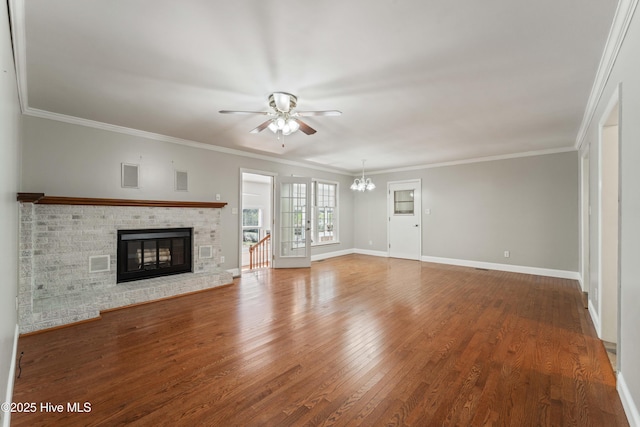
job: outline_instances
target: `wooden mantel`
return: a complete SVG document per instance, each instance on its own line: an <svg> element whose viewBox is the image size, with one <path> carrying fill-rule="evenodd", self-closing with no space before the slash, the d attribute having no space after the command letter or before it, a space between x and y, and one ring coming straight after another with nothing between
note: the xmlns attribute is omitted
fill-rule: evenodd
<svg viewBox="0 0 640 427"><path fill-rule="evenodd" d="M46 196L44 193L17 193L17 201L26 203L60 205L82 205L105 206L125 206L148 207L165 207L188 208L222 208L228 204L225 202L204 202L182 201L167 201L145 200L123 199L91 198L67 197Z"/></svg>

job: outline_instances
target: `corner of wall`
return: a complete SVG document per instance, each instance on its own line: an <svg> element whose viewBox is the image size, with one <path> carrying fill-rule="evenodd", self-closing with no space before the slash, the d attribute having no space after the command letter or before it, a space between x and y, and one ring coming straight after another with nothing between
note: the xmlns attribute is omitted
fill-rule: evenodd
<svg viewBox="0 0 640 427"><path fill-rule="evenodd" d="M9 374L7 381L5 397L2 401L2 403L8 402L12 402L13 391L14 387L14 383L16 376L15 372L16 370L16 365L18 345L19 327L16 323L15 327L15 331L11 363ZM0 416L2 421L2 427L10 427L10 419L11 411L4 411L4 409L0 412Z"/></svg>
<svg viewBox="0 0 640 427"><path fill-rule="evenodd" d="M630 426L634 427L640 426L640 413L636 404L634 401L625 381L624 377L622 372L619 372L617 380L617 388L624 410L629 422Z"/></svg>

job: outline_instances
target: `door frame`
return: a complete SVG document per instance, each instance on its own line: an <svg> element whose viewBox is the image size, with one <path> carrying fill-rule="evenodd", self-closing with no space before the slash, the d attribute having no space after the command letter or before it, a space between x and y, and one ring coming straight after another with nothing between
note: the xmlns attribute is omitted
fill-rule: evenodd
<svg viewBox="0 0 640 427"><path fill-rule="evenodd" d="M414 212L417 212L416 219L418 222L418 227L420 231L420 236L418 248L417 260L422 261L422 240L423 236L422 231L422 182L421 178L415 178L406 180L390 181L387 182L387 193L386 208L388 220L387 221L387 257L390 257L391 250L390 246L391 238L391 220L392 212L390 211L390 207L392 198L391 191L391 186L397 184L405 184L416 183L420 196L420 202L417 208L414 205Z"/></svg>
<svg viewBox="0 0 640 427"><path fill-rule="evenodd" d="M242 277L242 250L243 228L242 219L243 205L243 195L244 185L243 174L246 173L267 176L271 177L272 181L271 189L270 212L272 220L271 232L272 246L271 251L273 254L273 244L274 234L276 231L273 225L275 211L274 207L275 195L274 191L276 178L278 174L274 172L244 168L239 168L239 191L238 195L239 205L237 224L238 224L238 233L237 237L238 247L238 276Z"/></svg>
<svg viewBox="0 0 640 427"><path fill-rule="evenodd" d="M597 286L598 290L597 307L599 323L597 330L598 335L602 340L603 332L603 322L608 321L605 317L603 300L608 297L607 292L611 292L611 287L605 288L603 281L603 266L604 262L603 255L603 236L604 232L602 190L605 171L603 165L603 151L607 149L603 144L611 144L604 136L605 128L612 125L617 127L616 143L618 152L617 163L617 230L615 230L617 241L616 277L615 290L617 294L615 303L616 309L616 350L617 356L616 371L620 371L622 365L621 354L621 296L622 292L621 285L621 203L621 189L622 143L621 100L622 84L619 83L611 96L598 124L598 144L597 175L598 213L597 234L598 238L597 253L598 281ZM617 120L615 124L610 123L610 119L614 112L617 114ZM612 234L609 226L606 233Z"/></svg>
<svg viewBox="0 0 640 427"><path fill-rule="evenodd" d="M311 268L311 255L312 203L311 194L313 181L311 177L297 176L280 176L275 178L274 205L274 227L277 231L272 239L273 268ZM282 234L280 230L282 226L281 222L282 218L281 192L283 183L304 183L307 187L305 195L305 208L306 206L305 218L302 226L304 230L304 239L305 256L280 256Z"/></svg>

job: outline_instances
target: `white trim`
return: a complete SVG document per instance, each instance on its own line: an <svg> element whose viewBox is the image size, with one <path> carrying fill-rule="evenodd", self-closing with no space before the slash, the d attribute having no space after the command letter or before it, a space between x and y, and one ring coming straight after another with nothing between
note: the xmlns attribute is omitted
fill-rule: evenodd
<svg viewBox="0 0 640 427"><path fill-rule="evenodd" d="M275 211L275 184L278 173L274 172L254 169L241 167L239 170L239 183L238 187L239 191L238 196L239 203L238 224L239 231L238 236L238 268L232 269L238 273L234 273L234 277L242 277L242 265L243 247L242 243L243 239L243 217L242 213L244 208L243 200L244 182L244 178L243 176L245 173L250 174L266 176L270 177L271 181L271 187L270 210L271 224L267 225L271 228L271 245L272 261L273 259L273 243L276 231L274 219Z"/></svg>
<svg viewBox="0 0 640 427"><path fill-rule="evenodd" d="M627 386L626 382L623 376L622 372L619 372L617 379L617 389L626 415L629 423L631 427L640 427L640 413L637 406L634 401L631 393Z"/></svg>
<svg viewBox="0 0 640 427"><path fill-rule="evenodd" d="M317 261L336 257L348 255L355 253L353 249L345 249L347 250L342 250L331 252L313 255L311 257L311 261Z"/></svg>
<svg viewBox="0 0 640 427"><path fill-rule="evenodd" d="M14 339L12 355L6 389L5 398L1 402L13 402L13 395L14 385L16 374L16 365L18 345L19 330L19 326L20 325L16 324L14 335ZM11 412L3 412L2 425L4 427L10 427L10 418Z"/></svg>
<svg viewBox="0 0 640 427"><path fill-rule="evenodd" d="M581 275L580 284L583 292L588 292L590 288L590 283L586 283L586 279L590 276L590 247L591 243L590 214L591 205L590 190L590 176L591 172L590 163L590 150L583 147L579 157L580 165L580 204L579 208L580 226L580 245ZM587 145L588 149L591 146Z"/></svg>
<svg viewBox="0 0 640 427"><path fill-rule="evenodd" d="M559 278L577 280L579 280L580 276L578 272L574 271L560 270L536 267L503 264L479 261L466 260L427 256L422 256L421 260L424 262L429 262L469 267L520 273Z"/></svg>
<svg viewBox="0 0 640 427"><path fill-rule="evenodd" d="M601 338L601 323L600 318L596 309L591 299L589 299L588 304L588 310L598 337Z"/></svg>
<svg viewBox="0 0 640 427"><path fill-rule="evenodd" d="M579 129L574 147L577 149L581 149L586 137L588 129L594 117L604 91L614 66L616 59L625 37L633 15L639 0L620 0L617 7L609 34L587 104L581 125Z"/></svg>
<svg viewBox="0 0 640 427"><path fill-rule="evenodd" d="M599 315L598 336L602 339L602 320L604 319L603 310L603 303L604 295L607 290L604 289L603 264L603 230L604 226L603 219L603 153L604 145L603 130L607 127L606 123L609 121L609 117L616 107L619 109L620 95L620 83L615 88L615 89L608 102L605 110L598 123L597 148L597 187L598 201L597 205L598 217L597 223L598 227L597 233L598 237L597 254L597 265L598 269L596 290L597 300L597 311ZM619 239L620 227L620 220L618 217L618 266L620 255L620 243ZM618 303L616 317L617 315L617 323L620 318L620 307ZM616 143L620 153L620 142L618 136ZM620 271L618 270L617 274L619 279ZM618 184L618 193L619 191L620 181ZM615 329L618 332L618 324ZM620 291L618 289L618 299Z"/></svg>
<svg viewBox="0 0 640 427"><path fill-rule="evenodd" d="M25 0L9 0L8 4L9 8L9 14L11 22L11 28L13 44L14 58L18 90L18 96L21 109L24 114L28 106L28 99L26 63L26 35L25 12Z"/></svg>
<svg viewBox="0 0 640 427"><path fill-rule="evenodd" d="M379 257L383 257L388 258L388 253L384 251L378 251L362 249L355 248L357 249L353 249L353 253L358 254L373 256Z"/></svg>
<svg viewBox="0 0 640 427"><path fill-rule="evenodd" d="M462 160L429 164L381 170L367 172L368 175L376 175L390 173L411 171L435 168L485 162L500 160L514 159L519 158L571 152L576 151L575 147L560 147L562 148L549 149L493 156L473 158Z"/></svg>

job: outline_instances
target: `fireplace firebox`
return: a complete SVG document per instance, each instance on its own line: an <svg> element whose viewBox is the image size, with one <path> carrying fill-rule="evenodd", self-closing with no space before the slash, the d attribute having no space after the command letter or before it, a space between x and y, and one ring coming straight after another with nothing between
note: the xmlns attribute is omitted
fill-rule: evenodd
<svg viewBox="0 0 640 427"><path fill-rule="evenodd" d="M117 257L117 283L146 279L161 276L184 273L193 271L192 264L192 228L172 228L164 229L118 230Z"/></svg>

